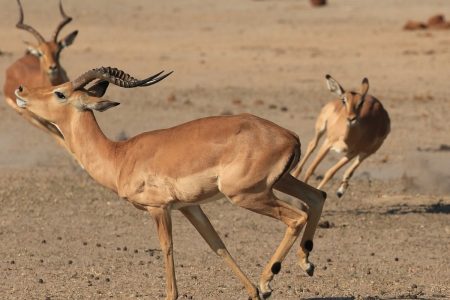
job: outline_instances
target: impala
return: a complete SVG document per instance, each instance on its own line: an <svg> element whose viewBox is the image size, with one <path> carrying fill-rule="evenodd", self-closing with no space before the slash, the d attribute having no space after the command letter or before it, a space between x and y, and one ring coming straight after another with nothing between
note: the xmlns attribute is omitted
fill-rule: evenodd
<svg viewBox="0 0 450 300"><path fill-rule="evenodd" d="M300 267L311 276L315 267L309 262L309 254L313 247L313 238L327 194L298 180L289 174L300 158L300 142L295 134L268 121L249 114L203 118L170 128L140 134L128 140L117 142L109 140L103 133L96 121L93 110L104 111L120 103L101 99L110 83L127 88L152 85L169 75L161 72L144 80L138 80L118 69L101 67L87 72L73 81L54 87L31 89L21 86L16 91L17 105L59 126L68 148L96 181L112 190L138 208L149 212L155 221L165 262L167 299L177 299L177 292L173 256L171 210L180 210L198 231L215 253L221 257L245 287L251 299L261 299L258 290L236 264L199 205L225 196L234 204L247 209L279 220L288 226L284 237L260 276L259 286L263 296L268 297L271 293L270 282L279 271L283 260L305 226L298 253ZM297 202L290 204L274 196L273 188L295 197ZM300 199L307 205L308 209L302 210ZM88 83L97 80L88 88Z"/></svg>
<svg viewBox="0 0 450 300"><path fill-rule="evenodd" d="M330 91L338 96L339 98L328 103L323 107L317 119L315 127L315 136L309 144L305 155L302 159L300 163L292 173L296 178L300 173L305 163L316 147L319 140L326 131L326 138L321 147L315 159L305 173L304 180L306 183L318 165L329 151L331 148L340 154L342 152L346 154L333 166L327 171L317 188L320 189L329 181L338 170L354 158L356 159L351 166L344 172L343 178L337 193L337 197L342 197L348 187L348 183L357 167L369 156L377 151L380 147L390 131L390 120L388 114L379 100L372 96L367 94L369 87L369 83L367 78L363 79L360 93L352 92L346 92L337 81L329 75L326 75L327 84Z"/></svg>
<svg viewBox="0 0 450 300"><path fill-rule="evenodd" d="M32 27L23 23L24 16L22 6L20 0L16 0L19 6L20 14L19 20L15 27L29 32L37 39L37 45L28 44L27 50L24 56L12 64L6 71L6 77L3 91L7 102L14 110L31 123L36 126L51 134L59 144L63 145L62 135L54 125L28 111L22 110L16 105L14 91L20 84L24 84L30 87L44 87L58 85L68 81L69 80L64 69L62 67L59 62L60 53L66 47L72 44L77 35L78 31L74 31L64 38L58 41L58 36L63 27L69 23L72 19L66 15L60 2L59 8L63 19L57 27L50 41L46 41L40 33Z"/></svg>

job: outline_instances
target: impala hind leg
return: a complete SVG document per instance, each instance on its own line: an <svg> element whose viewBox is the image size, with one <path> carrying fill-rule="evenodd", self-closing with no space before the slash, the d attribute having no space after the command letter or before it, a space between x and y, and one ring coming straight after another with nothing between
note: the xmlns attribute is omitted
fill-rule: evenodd
<svg viewBox="0 0 450 300"><path fill-rule="evenodd" d="M356 158L352 165L345 171L341 184L336 194L339 198L343 196L343 195L347 189L349 184L348 183L352 176L353 176L354 172L357 168L370 154L362 153L356 157Z"/></svg>
<svg viewBox="0 0 450 300"><path fill-rule="evenodd" d="M173 300L177 299L178 295L175 273L173 255L172 228L170 211L166 208L154 207L149 207L148 210L154 219L156 223L161 249L163 253L164 257L166 276L166 300Z"/></svg>
<svg viewBox="0 0 450 300"><path fill-rule="evenodd" d="M192 224L205 240L213 251L223 259L243 284L247 291L250 299L257 300L255 299L260 299L258 291L248 278L242 271L236 263L228 251L207 217L199 206L190 206L179 209L183 214Z"/></svg>
<svg viewBox="0 0 450 300"><path fill-rule="evenodd" d="M256 194L249 194L237 195L230 198L233 203L239 206L255 212L264 215L280 220L288 226L281 242L261 274L260 279L259 286L264 298L270 297L272 291L270 284L275 274L278 274L281 268L281 264L298 237L303 226L307 220L307 214L295 207L276 198L271 191L270 193Z"/></svg>
<svg viewBox="0 0 450 300"><path fill-rule="evenodd" d="M275 185L274 188L282 192L292 196L306 203L308 207L308 220L300 244L300 248L296 255L299 257L299 265L308 275L312 276L314 272L314 265L309 262L309 254L313 248L313 240L316 229L321 216L326 197L326 193L304 183L289 174L285 174Z"/></svg>

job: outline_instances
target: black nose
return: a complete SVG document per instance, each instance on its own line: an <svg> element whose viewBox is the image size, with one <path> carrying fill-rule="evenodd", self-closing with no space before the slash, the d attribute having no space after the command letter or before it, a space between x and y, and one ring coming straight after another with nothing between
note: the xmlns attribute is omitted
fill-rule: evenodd
<svg viewBox="0 0 450 300"><path fill-rule="evenodd" d="M23 86L21 85L20 84L18 88L19 92L23 92Z"/></svg>

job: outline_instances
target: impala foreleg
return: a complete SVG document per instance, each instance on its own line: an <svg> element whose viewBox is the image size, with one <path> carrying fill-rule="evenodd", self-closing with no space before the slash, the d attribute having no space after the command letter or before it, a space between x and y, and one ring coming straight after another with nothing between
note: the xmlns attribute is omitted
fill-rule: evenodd
<svg viewBox="0 0 450 300"><path fill-rule="evenodd" d="M320 149L317 155L312 163L307 170L303 181L306 183L314 172L318 165L323 159L329 151L331 147L331 145L328 140L325 140Z"/></svg>
<svg viewBox="0 0 450 300"><path fill-rule="evenodd" d="M216 254L223 258L225 262L231 269L243 284L247 291L250 299L260 299L259 296L258 291L248 278L242 271L229 253L224 244L215 230L207 217L199 206L190 206L179 209L187 219L188 219L201 235Z"/></svg>
<svg viewBox="0 0 450 300"><path fill-rule="evenodd" d="M275 274L278 274L281 268L281 264L299 235L307 219L307 214L299 209L291 205L276 198L272 192L269 194L257 194L259 195L250 194L238 195L231 198L232 202L239 206L250 210L260 214L272 217L281 221L288 226L283 239L273 255L265 267L260 277L259 287L264 298L270 297L272 291L270 284Z"/></svg>
<svg viewBox="0 0 450 300"><path fill-rule="evenodd" d="M297 254L299 258L299 265L308 275L312 276L314 271L314 265L309 262L309 254L313 248L313 240L316 229L321 216L326 197L326 193L308 185L293 177L289 174L285 174L275 185L275 189L299 199L307 204L308 208L308 218L304 232L300 244L300 248Z"/></svg>
<svg viewBox="0 0 450 300"><path fill-rule="evenodd" d="M165 266L166 274L166 300L174 300L178 297L173 256L172 228L170 211L166 208L155 207L151 207L147 209L154 219L156 223L160 244L164 257Z"/></svg>
<svg viewBox="0 0 450 300"><path fill-rule="evenodd" d="M298 177L300 174L306 162L311 155L312 153L315 149L317 145L325 130L323 129L324 130L317 131L314 137L310 142L308 145L307 150L305 154L298 165L294 168L291 173L294 177Z"/></svg>
<svg viewBox="0 0 450 300"><path fill-rule="evenodd" d="M337 192L337 195L340 199L343 195L347 189L349 184L348 183L352 176L353 176L354 172L357 168L362 162L363 160L369 156L369 154L368 154L363 153L358 155L356 159L353 163L345 172L343 176L343 179L339 188Z"/></svg>
<svg viewBox="0 0 450 300"><path fill-rule="evenodd" d="M319 189L321 189L334 175L337 171L351 160L354 156L354 155L348 156L350 155L345 155L347 156L342 157L339 161L326 172L323 179L321 181L317 187Z"/></svg>

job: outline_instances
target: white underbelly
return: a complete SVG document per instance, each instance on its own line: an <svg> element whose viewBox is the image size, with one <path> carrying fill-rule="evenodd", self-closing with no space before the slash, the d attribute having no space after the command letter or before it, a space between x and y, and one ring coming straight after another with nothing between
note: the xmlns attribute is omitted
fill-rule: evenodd
<svg viewBox="0 0 450 300"><path fill-rule="evenodd" d="M220 199L225 198L225 195L220 192L218 192L218 193L210 197L200 200L201 201L190 202L176 201L171 204L171 208L174 209L178 209L189 206L205 204L211 202L216 201Z"/></svg>

